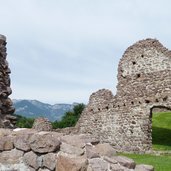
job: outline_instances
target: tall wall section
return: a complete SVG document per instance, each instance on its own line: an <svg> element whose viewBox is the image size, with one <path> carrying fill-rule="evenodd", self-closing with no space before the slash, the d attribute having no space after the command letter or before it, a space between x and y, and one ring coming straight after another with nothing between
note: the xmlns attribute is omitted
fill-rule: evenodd
<svg viewBox="0 0 171 171"><path fill-rule="evenodd" d="M11 100L8 96L12 93L12 91L10 87L10 79L9 75L11 72L8 66L8 63L6 59L7 55L6 50L6 37L2 35L0 35L0 128L11 128L15 125L13 125L15 122L15 117L11 115L14 111L15 110L13 106L11 105L13 105Z"/></svg>
<svg viewBox="0 0 171 171"><path fill-rule="evenodd" d="M118 70L118 79L117 92L115 96L112 95L111 91L103 89L96 92L91 95L88 105L82 114L80 119L77 125L81 133L91 133L98 137L104 142L108 142L115 146L116 149L123 151L146 151L152 148L152 135L151 137L152 130L152 112L153 108L164 108L171 109L171 52L167 49L158 41L154 39L147 39L138 42L128 48L125 52L119 63Z"/></svg>

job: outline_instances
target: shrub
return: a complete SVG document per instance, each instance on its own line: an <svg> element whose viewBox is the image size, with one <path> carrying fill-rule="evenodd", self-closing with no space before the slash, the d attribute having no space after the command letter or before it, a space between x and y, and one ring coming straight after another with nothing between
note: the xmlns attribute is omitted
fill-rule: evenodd
<svg viewBox="0 0 171 171"><path fill-rule="evenodd" d="M70 111L65 113L65 115L63 116L61 121L58 121L52 122L53 129L59 128L63 128L75 126L81 114L85 107L85 105L83 104L79 104L75 106L74 107L72 112Z"/></svg>
<svg viewBox="0 0 171 171"><path fill-rule="evenodd" d="M16 126L20 128L32 128L33 124L35 119L31 118L27 118L20 115L15 115L17 118Z"/></svg>

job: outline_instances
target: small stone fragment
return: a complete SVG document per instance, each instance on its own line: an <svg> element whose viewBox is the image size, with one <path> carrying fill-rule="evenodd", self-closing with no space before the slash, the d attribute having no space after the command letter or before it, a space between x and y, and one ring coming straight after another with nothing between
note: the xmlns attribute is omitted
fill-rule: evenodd
<svg viewBox="0 0 171 171"><path fill-rule="evenodd" d="M116 160L119 164L130 169L134 169L136 164L135 164L134 160L124 156L113 156L112 159Z"/></svg>
<svg viewBox="0 0 171 171"><path fill-rule="evenodd" d="M135 170L136 171L154 171L154 167L150 165L140 164L138 165L136 165Z"/></svg>

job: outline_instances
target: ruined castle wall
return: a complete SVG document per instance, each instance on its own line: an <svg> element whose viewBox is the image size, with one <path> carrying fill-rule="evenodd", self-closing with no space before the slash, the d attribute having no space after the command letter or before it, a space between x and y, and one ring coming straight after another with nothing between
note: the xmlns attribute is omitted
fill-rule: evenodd
<svg viewBox="0 0 171 171"><path fill-rule="evenodd" d="M0 127L5 127L11 128L15 122L15 117L11 116L12 113L13 115L14 109L11 99L8 97L12 92L12 91L10 87L10 79L9 75L11 72L9 68L8 63L6 59L7 55L6 50L6 37L2 35L0 35Z"/></svg>
<svg viewBox="0 0 171 171"><path fill-rule="evenodd" d="M78 123L80 132L88 132L100 137L101 141L109 142L115 146L118 150L125 151L145 151L150 149L152 145L151 129L152 123L151 119L152 115L151 110L156 107L160 108L161 107L171 108L171 52L162 46L157 40L151 39L140 41L127 49L119 63L118 72L118 79L117 92L115 96L111 96L111 98L106 99L106 95L113 94L108 90L102 90L98 91L91 96L87 107L83 113Z"/></svg>

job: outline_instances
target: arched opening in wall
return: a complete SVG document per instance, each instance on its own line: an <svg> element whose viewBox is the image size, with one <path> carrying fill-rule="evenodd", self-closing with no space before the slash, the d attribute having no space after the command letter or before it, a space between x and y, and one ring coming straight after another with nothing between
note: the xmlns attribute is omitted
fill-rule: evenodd
<svg viewBox="0 0 171 171"><path fill-rule="evenodd" d="M161 106L155 106L151 108L150 113L150 118L152 125L152 148L155 150L165 150L170 151L171 149L171 107Z"/></svg>

